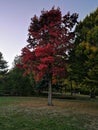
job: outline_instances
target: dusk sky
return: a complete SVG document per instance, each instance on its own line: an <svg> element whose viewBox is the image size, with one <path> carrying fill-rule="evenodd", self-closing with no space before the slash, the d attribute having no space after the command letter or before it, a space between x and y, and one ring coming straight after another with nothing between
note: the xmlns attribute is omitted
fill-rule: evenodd
<svg viewBox="0 0 98 130"><path fill-rule="evenodd" d="M3 54L4 59L8 62L8 64L10 67L11 69L12 63L16 55L20 55L21 53L21 49L27 45L27 43L26 41L28 37L28 28L30 24L31 20L31 18L36 14L38 17L41 13L41 10L45 9L46 10L50 10L53 6L58 7L60 7L61 10L63 15L70 11L70 13L78 13L79 15L78 21L83 20L87 14L91 13L91 12L95 11L98 6L98 0L0 0L0 52L4 53Z"/></svg>

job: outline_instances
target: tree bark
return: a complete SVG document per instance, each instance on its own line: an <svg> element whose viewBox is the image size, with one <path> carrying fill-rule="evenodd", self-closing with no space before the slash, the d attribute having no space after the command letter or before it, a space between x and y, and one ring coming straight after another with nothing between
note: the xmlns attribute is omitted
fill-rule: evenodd
<svg viewBox="0 0 98 130"><path fill-rule="evenodd" d="M71 96L73 96L73 90L72 87L73 89L72 85L72 81L70 81L71 85Z"/></svg>
<svg viewBox="0 0 98 130"><path fill-rule="evenodd" d="M90 98L96 98L95 91L95 87L93 88L92 89L90 93Z"/></svg>
<svg viewBox="0 0 98 130"><path fill-rule="evenodd" d="M52 101L52 80L50 78L48 86L49 87L48 92L48 104L49 106L53 106Z"/></svg>
<svg viewBox="0 0 98 130"><path fill-rule="evenodd" d="M90 98L96 98L95 92L92 91L90 94Z"/></svg>

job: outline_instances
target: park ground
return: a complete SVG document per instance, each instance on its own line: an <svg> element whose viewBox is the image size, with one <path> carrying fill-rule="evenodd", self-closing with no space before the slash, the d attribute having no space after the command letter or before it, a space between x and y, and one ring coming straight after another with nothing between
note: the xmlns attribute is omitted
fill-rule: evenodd
<svg viewBox="0 0 98 130"><path fill-rule="evenodd" d="M53 99L53 106L48 106L47 103L47 98L39 97L0 97L0 130L98 130L98 98L94 99L90 99L87 97L86 97L82 96L84 97L73 99Z"/></svg>

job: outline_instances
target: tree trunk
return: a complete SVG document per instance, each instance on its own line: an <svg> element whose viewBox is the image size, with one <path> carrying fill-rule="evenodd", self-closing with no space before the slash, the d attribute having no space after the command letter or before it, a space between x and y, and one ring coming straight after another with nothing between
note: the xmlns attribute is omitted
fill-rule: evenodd
<svg viewBox="0 0 98 130"><path fill-rule="evenodd" d="M90 98L96 98L95 93L91 92L90 94Z"/></svg>
<svg viewBox="0 0 98 130"><path fill-rule="evenodd" d="M91 91L90 96L90 98L96 98L95 92L93 91Z"/></svg>
<svg viewBox="0 0 98 130"><path fill-rule="evenodd" d="M52 80L50 78L48 86L49 87L48 92L48 105L50 106L54 105L52 103Z"/></svg>
<svg viewBox="0 0 98 130"><path fill-rule="evenodd" d="M96 98L95 92L95 88L96 87L92 88L90 94L90 98Z"/></svg>
<svg viewBox="0 0 98 130"><path fill-rule="evenodd" d="M71 96L73 96L73 92L72 81L70 81L71 85Z"/></svg>

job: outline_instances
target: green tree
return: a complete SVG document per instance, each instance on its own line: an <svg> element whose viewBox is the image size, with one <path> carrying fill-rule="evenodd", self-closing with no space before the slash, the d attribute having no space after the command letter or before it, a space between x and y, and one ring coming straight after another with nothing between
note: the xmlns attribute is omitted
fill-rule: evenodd
<svg viewBox="0 0 98 130"><path fill-rule="evenodd" d="M6 61L5 61L1 52L0 53L0 77L6 74L8 70L8 66Z"/></svg>
<svg viewBox="0 0 98 130"><path fill-rule="evenodd" d="M86 52L86 47L87 43L86 45L83 41L82 43L75 47L75 49L71 51L71 53L69 59L69 73L68 77L70 81L70 82L75 81L77 87L79 87L82 82L83 82L84 78L87 74L88 69L88 65L87 67L85 62L89 59L88 58Z"/></svg>
<svg viewBox="0 0 98 130"><path fill-rule="evenodd" d="M8 69L7 61L4 60L3 55L0 51L0 95L3 95L4 91L4 87L6 75L7 75Z"/></svg>
<svg viewBox="0 0 98 130"><path fill-rule="evenodd" d="M32 85L31 85L29 76L23 76L23 70L18 69L20 68L15 67L11 69L8 73L6 78L5 93L10 95L14 95L15 97L15 95L20 96L30 96L34 94Z"/></svg>
<svg viewBox="0 0 98 130"><path fill-rule="evenodd" d="M14 95L21 96L30 96L34 94L34 88L33 83L34 85L33 80L31 84L31 80L30 75L28 75L24 76L23 74L23 70L16 67L16 64L20 62L20 56L16 56L13 63L13 68L9 70L4 79L5 82L3 84L3 90L5 95L12 95L16 96Z"/></svg>
<svg viewBox="0 0 98 130"><path fill-rule="evenodd" d="M95 98L96 87L97 89L98 87L98 77L97 79L98 75L98 47L97 49L94 45L93 47L91 46L90 45L88 57L88 61L86 61L86 66L87 64L88 68L87 76L85 76L84 82L88 87L90 91L90 94L91 98Z"/></svg>
<svg viewBox="0 0 98 130"><path fill-rule="evenodd" d="M94 77L95 71L96 70L97 72L97 58L94 57L97 57L97 51L96 51L98 48L98 8L93 12L89 14L91 15L86 16L84 20L79 22L79 23L76 27L75 31L76 33L76 37L74 45L75 46L74 49L70 52L69 63L70 68L69 75L70 79L75 81L76 82L80 84L83 84L85 79L88 82L85 82L87 86L92 86L89 88L92 88L91 90L93 90L93 86L95 87L95 83L93 82L97 82L96 78L93 78L97 76L95 75ZM95 60L95 61L92 60L96 59ZM92 83L90 82L92 81ZM90 84L94 84L92 85ZM93 97L92 95L91 97ZM95 92L95 89L94 90Z"/></svg>

